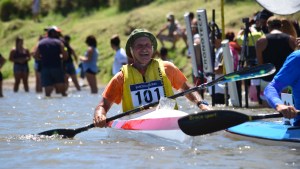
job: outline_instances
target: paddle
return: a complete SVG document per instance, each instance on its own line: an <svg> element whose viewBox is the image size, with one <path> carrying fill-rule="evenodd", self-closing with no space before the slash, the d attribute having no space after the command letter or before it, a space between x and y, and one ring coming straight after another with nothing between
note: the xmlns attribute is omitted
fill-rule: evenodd
<svg viewBox="0 0 300 169"><path fill-rule="evenodd" d="M195 136L207 134L226 129L230 127L235 126L248 121L262 119L273 118L282 117L282 114L280 113L265 114L257 115L250 116L245 114L230 110L212 110L210 111L202 112L195 114L188 115L180 118L178 121L179 126L182 131L186 134L191 136Z"/></svg>
<svg viewBox="0 0 300 169"><path fill-rule="evenodd" d="M173 95L167 98L174 99L180 96L183 96L194 91L200 90L217 84L223 84L221 83L231 82L248 79L261 77L269 75L275 72L275 68L273 64L265 64L239 71L227 74L213 81L194 87L179 93ZM65 138L72 138L77 134L95 127L94 124L90 124L90 125L83 127L75 129L56 129L45 131L37 134L40 135L45 135L49 136L57 134L58 135L62 135L64 139ZM129 111L111 117L106 119L106 123L116 119L129 115L136 113L148 108L156 106L160 102L154 102L149 104L148 104Z"/></svg>

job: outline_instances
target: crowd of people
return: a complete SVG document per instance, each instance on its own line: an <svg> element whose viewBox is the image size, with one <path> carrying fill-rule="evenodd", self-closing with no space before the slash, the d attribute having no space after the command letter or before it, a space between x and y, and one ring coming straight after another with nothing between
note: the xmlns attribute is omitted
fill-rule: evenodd
<svg viewBox="0 0 300 169"><path fill-rule="evenodd" d="M77 78L77 73L79 69L76 70L76 65L80 65L82 78L86 78L91 90L91 93L98 93L97 81L96 76L99 70L97 64L99 53L97 49L97 43L96 38L92 35L88 36L85 41L88 47L84 55L85 56L77 56L75 51L70 43L71 37L68 35L63 36L61 31L56 25L44 28L45 34L40 36L37 43L30 52L27 48L24 47L24 39L18 36L15 41L15 46L10 50L9 59L13 64L14 82L13 91L18 93L20 84L22 83L25 92L29 92L29 84L28 80L29 76L29 62L33 56L34 61L35 81L35 91L39 93L44 91L47 97L51 96L53 91L63 96L67 96L67 92L69 85L69 81L73 81L76 90L80 91L81 87ZM3 97L2 88L2 75L0 72L0 96ZM5 64L5 59L1 54L0 61L0 68Z"/></svg>
<svg viewBox="0 0 300 169"><path fill-rule="evenodd" d="M253 101L258 101L261 106L268 106L264 94L264 89L270 82L278 71L279 71L289 54L296 50L296 38L300 36L299 27L298 23L295 21L289 20L283 17L275 16L270 12L264 9L264 10L255 13L252 18L243 19L245 26L236 34L232 31L227 31L225 34L225 38L229 40L230 51L233 58L234 71L241 69L245 67L250 67L267 63L275 64L276 70L275 74L259 79L253 79L249 85L249 98ZM217 28L214 33L215 37L213 46L215 47L214 51L215 55L214 65L214 76L217 78L225 74L224 66L223 53L221 45L223 31ZM210 95L214 98L216 104L224 104L230 96L225 94L225 85L214 85L215 93L209 88ZM191 16L191 29L195 45L196 44L200 44L200 40L197 28L197 20L195 21ZM202 73L202 67L198 68ZM209 77L204 79L205 81L210 79ZM253 86L255 90L250 90ZM241 89L237 92L242 93ZM246 37L245 31L248 33ZM256 99L252 100L255 96Z"/></svg>
<svg viewBox="0 0 300 169"><path fill-rule="evenodd" d="M299 56L300 39L296 37L300 37L300 28L297 20L290 20L280 16L276 16L267 10L263 9L262 11L257 12L251 17L243 19L245 26L236 34L230 30L225 33L225 38L229 40L230 51L233 58L234 71L241 69L245 67L250 67L267 63L273 63L277 71L272 75L257 79L243 82L249 85L247 89L249 93L249 99L256 101L263 107L272 107L279 112L283 113L284 117L290 118L294 118L291 124L296 125L300 125L300 117L296 115L300 108L299 103L299 93L297 86L299 89L299 76L296 70ZM167 17L169 23L161 29L157 35L163 47L165 46L164 41L169 41L173 44L171 48L175 48L176 42L181 38L187 41L183 29L175 18L173 14L168 14ZM222 30L218 29L215 33L214 44L214 74L216 78L225 74L223 54L221 45L222 37ZM213 94L210 87L208 91L215 100L215 104L224 104L230 96L225 94L225 85L216 85ZM197 20L195 20L193 13L189 13L192 34L195 48L201 43L197 28ZM279 93L292 91L292 95L295 106L291 105L284 105ZM168 35L161 35L164 30L169 30ZM198 68L201 73L203 68L201 66ZM204 78L203 83L211 78ZM238 89L241 97L241 88ZM283 80L288 76L289 80Z"/></svg>

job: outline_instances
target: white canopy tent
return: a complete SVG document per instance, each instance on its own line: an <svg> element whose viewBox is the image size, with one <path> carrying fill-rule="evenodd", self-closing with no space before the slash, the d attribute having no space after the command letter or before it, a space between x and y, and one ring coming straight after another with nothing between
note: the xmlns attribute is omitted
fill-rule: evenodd
<svg viewBox="0 0 300 169"><path fill-rule="evenodd" d="M256 0L260 5L269 11L275 14L282 15L288 15L296 13L299 11L300 11L300 0Z"/></svg>

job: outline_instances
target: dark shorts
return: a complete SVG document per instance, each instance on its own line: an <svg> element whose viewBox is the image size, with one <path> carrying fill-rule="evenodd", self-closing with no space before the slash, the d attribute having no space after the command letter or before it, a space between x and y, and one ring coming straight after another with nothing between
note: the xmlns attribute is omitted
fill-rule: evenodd
<svg viewBox="0 0 300 169"><path fill-rule="evenodd" d="M0 73L0 81L4 80L3 79L3 76L1 72Z"/></svg>
<svg viewBox="0 0 300 169"><path fill-rule="evenodd" d="M88 69L84 72L87 73L95 75L98 73L91 70L92 69Z"/></svg>
<svg viewBox="0 0 300 169"><path fill-rule="evenodd" d="M64 63L64 67L66 74L72 75L76 74L76 72L75 67L73 63Z"/></svg>
<svg viewBox="0 0 300 169"><path fill-rule="evenodd" d="M41 72L41 65L40 61L35 61L34 66L34 68L37 72Z"/></svg>
<svg viewBox="0 0 300 169"><path fill-rule="evenodd" d="M21 72L29 73L29 68L27 64L14 64L14 73Z"/></svg>
<svg viewBox="0 0 300 169"><path fill-rule="evenodd" d="M64 83L64 72L62 68L47 68L43 67L43 69L41 71L41 79L42 85L43 87L50 86L51 86L58 83Z"/></svg>

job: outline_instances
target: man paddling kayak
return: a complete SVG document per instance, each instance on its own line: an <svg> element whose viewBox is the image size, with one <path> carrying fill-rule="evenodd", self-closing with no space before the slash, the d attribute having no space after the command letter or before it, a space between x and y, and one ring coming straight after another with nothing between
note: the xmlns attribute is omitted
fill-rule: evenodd
<svg viewBox="0 0 300 169"><path fill-rule="evenodd" d="M264 95L265 95L270 106L274 108L277 111L283 114L283 116L290 119L293 118L292 123L292 125L296 126L300 126L300 115L297 115L297 111L299 111L300 109L300 75L299 71L300 59L300 50L297 50L289 55L284 63L282 67L265 89L264 91ZM279 95L282 90L283 89L287 87L287 86L291 86L293 92L294 106L289 105L289 106L284 104Z"/></svg>
<svg viewBox="0 0 300 169"><path fill-rule="evenodd" d="M133 59L133 63L129 65L124 65L121 69L110 81L102 94L103 98L95 109L94 118L94 122L95 126L100 127L106 126L106 115L113 103L118 104L122 102L123 113L143 105L159 101L159 98L173 96L173 91L172 87L178 90L182 90L184 91L190 89L189 85L187 83L187 79L183 74L173 63L152 58L157 49L157 40L153 34L144 29L135 29L130 35L127 41L126 48L126 53L128 57ZM206 102L202 100L201 96L196 92L185 95L188 99L196 104L202 110L209 110L210 108Z"/></svg>

